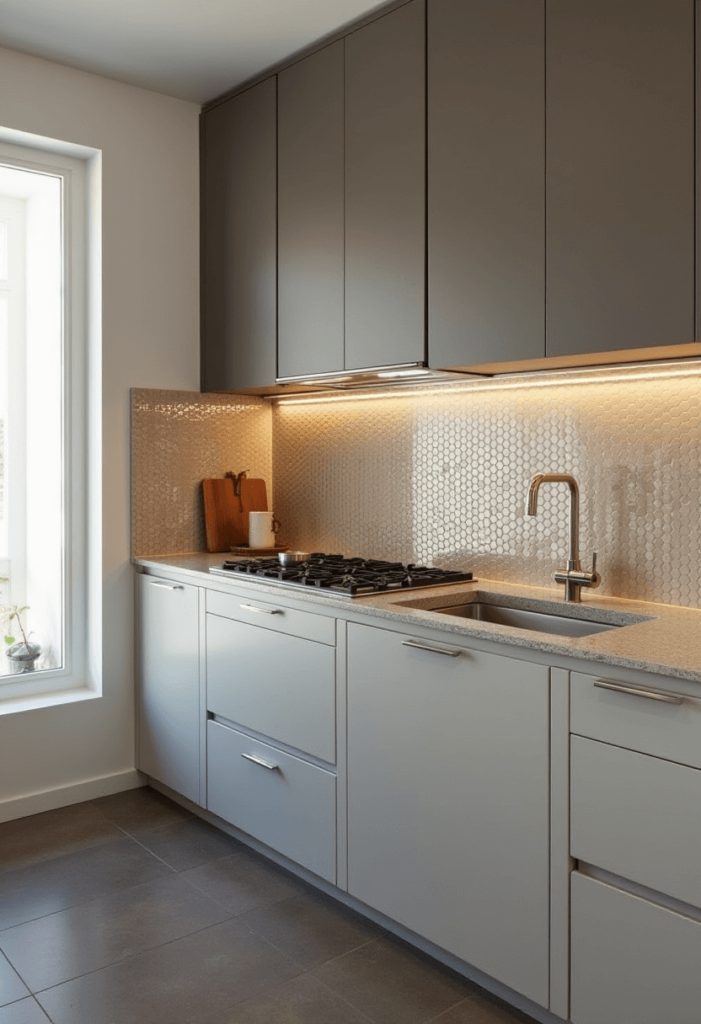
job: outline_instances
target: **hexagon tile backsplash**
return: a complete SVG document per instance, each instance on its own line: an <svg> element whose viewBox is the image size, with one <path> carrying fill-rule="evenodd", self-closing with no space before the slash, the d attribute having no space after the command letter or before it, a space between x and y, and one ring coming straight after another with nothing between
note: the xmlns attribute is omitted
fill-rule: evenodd
<svg viewBox="0 0 701 1024"><path fill-rule="evenodd" d="M559 589L550 576L566 563L569 507L567 485L550 485L541 492L537 518L524 515L528 481L536 472L569 472L578 479L581 494L580 547L585 568L596 549L604 594L701 608L701 371L681 365L670 369L604 370L487 380L387 396L308 397L269 404L259 399L174 392L134 391L133 550L141 555L203 549L203 532L194 496L202 476L219 475L233 462L258 460L251 475L266 475L272 457L273 504L283 525L282 540L296 548L466 568L485 578Z"/></svg>
<svg viewBox="0 0 701 1024"><path fill-rule="evenodd" d="M577 478L581 494L580 545L582 562L587 568L596 549L602 578L600 593L701 608L701 373L680 367L675 370L603 371L495 379L401 397L310 399L275 404L273 472L276 513L286 526L285 539L295 547L470 569L479 577L560 589L551 579L553 570L566 567L569 505L567 485L559 484L542 489L536 519L524 515L529 478L537 472L569 472Z"/></svg>

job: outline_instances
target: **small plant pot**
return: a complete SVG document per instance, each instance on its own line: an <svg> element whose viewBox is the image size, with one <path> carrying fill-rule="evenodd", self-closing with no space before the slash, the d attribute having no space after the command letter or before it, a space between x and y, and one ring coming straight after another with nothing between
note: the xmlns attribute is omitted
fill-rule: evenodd
<svg viewBox="0 0 701 1024"><path fill-rule="evenodd" d="M6 655L13 664L13 670L18 673L23 673L35 670L35 663L41 652L41 645L34 643L28 643L20 642L14 644L7 649Z"/></svg>

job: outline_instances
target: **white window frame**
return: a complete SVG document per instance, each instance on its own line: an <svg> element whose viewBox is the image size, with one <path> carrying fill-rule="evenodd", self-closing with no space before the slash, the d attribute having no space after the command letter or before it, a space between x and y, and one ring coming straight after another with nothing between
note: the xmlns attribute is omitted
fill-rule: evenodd
<svg viewBox="0 0 701 1024"><path fill-rule="evenodd" d="M100 182L101 160L99 151L0 128L0 164L58 176L62 179L63 317L62 387L64 475L63 498L64 536L63 563L63 655L61 668L0 677L0 714L101 696L101 668L101 361Z"/></svg>

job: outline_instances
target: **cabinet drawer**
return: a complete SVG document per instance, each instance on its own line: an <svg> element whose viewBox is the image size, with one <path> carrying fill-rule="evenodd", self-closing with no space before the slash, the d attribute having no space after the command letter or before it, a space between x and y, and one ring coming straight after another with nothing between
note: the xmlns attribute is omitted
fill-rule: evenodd
<svg viewBox="0 0 701 1024"><path fill-rule="evenodd" d="M207 711L329 762L335 763L335 649L312 641L277 633L208 613L206 617Z"/></svg>
<svg viewBox="0 0 701 1024"><path fill-rule="evenodd" d="M575 872L572 877L571 1020L576 1024L698 1024L701 987L699 968L701 961L701 923Z"/></svg>
<svg viewBox="0 0 701 1024"><path fill-rule="evenodd" d="M268 594L264 600L259 600L257 596L245 596L226 594L215 591L207 591L206 606L208 612L242 621L280 633L291 635L335 646L336 638L335 619L287 607L284 603L280 603L270 599Z"/></svg>
<svg viewBox="0 0 701 1024"><path fill-rule="evenodd" d="M576 858L701 908L701 771L634 752L574 736L571 742L571 855Z"/></svg>
<svg viewBox="0 0 701 1024"><path fill-rule="evenodd" d="M669 690L653 685L646 687L616 681L614 676L604 675L600 677L571 673L571 732L701 769L701 700L696 697L685 696L681 690L675 690L675 680L669 680ZM625 687L629 690L640 690L640 694L606 688L596 683ZM661 695L681 699L681 703L670 703L654 698Z"/></svg>
<svg viewBox="0 0 701 1024"><path fill-rule="evenodd" d="M228 822L332 883L336 882L336 779L335 775L210 720L207 725L207 741L208 809ZM254 762L249 757L260 758L265 764Z"/></svg>

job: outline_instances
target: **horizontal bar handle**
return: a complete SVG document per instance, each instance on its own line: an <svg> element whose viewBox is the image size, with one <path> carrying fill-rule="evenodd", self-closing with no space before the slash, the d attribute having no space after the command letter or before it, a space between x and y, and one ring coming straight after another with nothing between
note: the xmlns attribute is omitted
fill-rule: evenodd
<svg viewBox="0 0 701 1024"><path fill-rule="evenodd" d="M184 586L180 584L170 584L162 581L156 580L149 580L150 584L154 586L172 590L177 590L184 589Z"/></svg>
<svg viewBox="0 0 701 1024"><path fill-rule="evenodd" d="M679 695L656 691L641 689L605 680L597 679L594 683L595 687L601 688L670 704L679 705L683 703L684 698Z"/></svg>
<svg viewBox="0 0 701 1024"><path fill-rule="evenodd" d="M277 608L269 609L251 605L249 604L240 604L241 609L261 614L272 615L283 615L285 610Z"/></svg>
<svg viewBox="0 0 701 1024"><path fill-rule="evenodd" d="M241 756L246 759L269 770L273 771L279 768L278 764L268 761L253 754L246 753L242 753Z"/></svg>
<svg viewBox="0 0 701 1024"><path fill-rule="evenodd" d="M462 652L457 649L446 649L423 644L412 640L404 640L401 645L433 653L450 657L458 657Z"/></svg>

